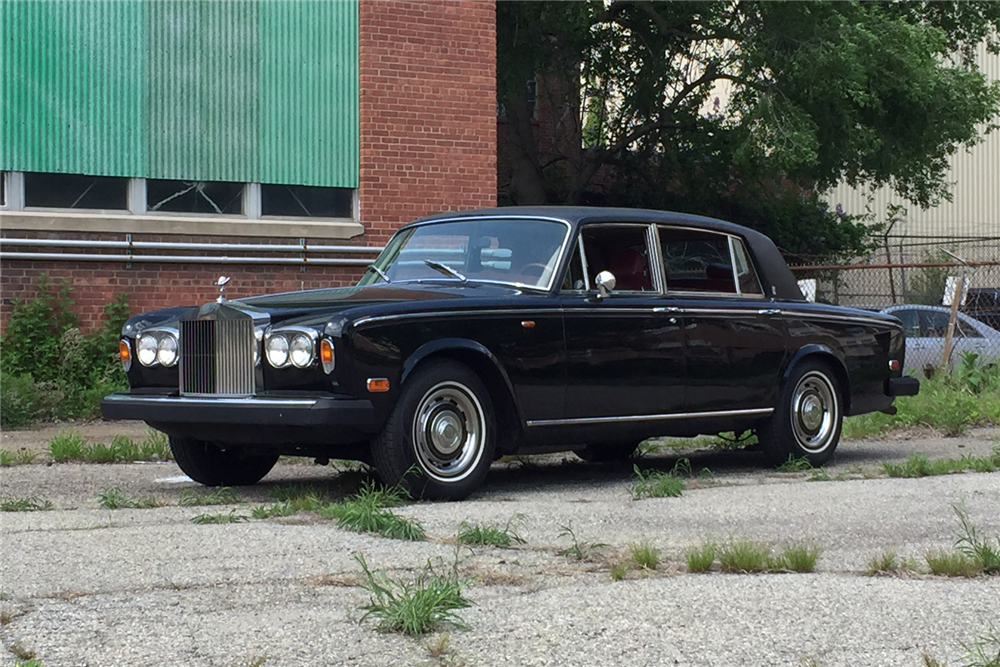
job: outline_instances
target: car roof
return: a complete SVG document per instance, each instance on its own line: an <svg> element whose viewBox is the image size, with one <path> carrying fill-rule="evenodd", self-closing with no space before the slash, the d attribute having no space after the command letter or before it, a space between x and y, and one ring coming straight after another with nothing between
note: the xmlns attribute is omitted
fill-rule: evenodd
<svg viewBox="0 0 1000 667"><path fill-rule="evenodd" d="M734 223L704 216L676 212L609 207L559 206L512 206L465 211L448 212L426 217L403 227L436 222L491 217L527 217L559 220L570 224L575 231L582 224L600 222L627 222L649 224L653 223L683 227L691 227L733 235L741 238L745 241L756 261L763 282L771 287L771 296L781 299L801 301L805 300L793 275L771 239L753 229Z"/></svg>

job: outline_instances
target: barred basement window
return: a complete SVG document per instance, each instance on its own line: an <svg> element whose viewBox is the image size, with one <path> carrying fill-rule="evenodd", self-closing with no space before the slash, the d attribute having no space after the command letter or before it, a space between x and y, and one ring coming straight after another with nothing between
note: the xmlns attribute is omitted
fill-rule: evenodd
<svg viewBox="0 0 1000 667"><path fill-rule="evenodd" d="M353 218L353 189L346 188L261 184L261 214L267 216L325 217L334 218Z"/></svg>
<svg viewBox="0 0 1000 667"><path fill-rule="evenodd" d="M24 172L24 202L27 207L101 210L127 210L128 178L66 174Z"/></svg>
<svg viewBox="0 0 1000 667"><path fill-rule="evenodd" d="M186 213L208 213L241 215L243 211L243 183L227 182L146 179L148 211L155 211Z"/></svg>

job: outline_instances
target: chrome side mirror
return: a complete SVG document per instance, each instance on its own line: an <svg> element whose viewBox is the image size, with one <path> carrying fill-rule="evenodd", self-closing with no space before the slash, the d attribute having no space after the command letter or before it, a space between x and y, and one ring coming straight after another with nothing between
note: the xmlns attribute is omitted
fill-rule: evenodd
<svg viewBox="0 0 1000 667"><path fill-rule="evenodd" d="M609 293L613 290L616 284L616 277L609 271L605 270L598 273L595 279L598 292L598 298L602 299L607 297Z"/></svg>

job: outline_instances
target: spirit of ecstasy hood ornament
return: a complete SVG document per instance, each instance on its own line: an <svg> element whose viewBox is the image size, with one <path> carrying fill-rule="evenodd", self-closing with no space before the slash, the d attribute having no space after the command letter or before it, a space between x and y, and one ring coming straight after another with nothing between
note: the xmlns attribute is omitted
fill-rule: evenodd
<svg viewBox="0 0 1000 667"><path fill-rule="evenodd" d="M219 296L217 299L218 304L225 303L226 300L225 295L225 291L226 285L231 281L231 277L224 276L220 275L215 284L219 287Z"/></svg>

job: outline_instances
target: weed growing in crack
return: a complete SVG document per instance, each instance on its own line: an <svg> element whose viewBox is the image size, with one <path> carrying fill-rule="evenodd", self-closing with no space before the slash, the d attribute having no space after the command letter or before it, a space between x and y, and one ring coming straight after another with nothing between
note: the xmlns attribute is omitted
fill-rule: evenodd
<svg viewBox="0 0 1000 667"><path fill-rule="evenodd" d="M473 545L485 545L503 548L509 548L513 543L522 544L526 543L517 531L517 527L525 522L524 514L516 514L507 521L506 526L471 524L465 520L461 524L457 538L458 544Z"/></svg>
<svg viewBox="0 0 1000 667"><path fill-rule="evenodd" d="M384 508L401 504L406 496L406 491L398 487L388 488L367 481L356 495L346 500L321 506L317 512L325 518L336 519L339 527L355 531L372 533L396 539L421 540L425 537L425 530L418 521L399 516Z"/></svg>
<svg viewBox="0 0 1000 667"><path fill-rule="evenodd" d="M239 502L236 492L232 487L220 487L211 491L204 491L196 489L185 489L181 491L178 500L178 504L182 506L202 506L235 504Z"/></svg>
<svg viewBox="0 0 1000 667"><path fill-rule="evenodd" d="M786 461L785 461L776 467L776 471L785 473L790 472L800 472L809 471L814 468L808 458L804 456L797 458L790 454Z"/></svg>
<svg viewBox="0 0 1000 667"><path fill-rule="evenodd" d="M228 513L215 513L217 514L205 513L199 514L191 519L192 523L199 524L219 524L238 523L248 521L249 517L241 514L237 514L235 508Z"/></svg>
<svg viewBox="0 0 1000 667"><path fill-rule="evenodd" d="M0 511L5 512L16 512L45 511L53 509L52 503L47 500L42 500L36 497L28 497L24 498L5 499L0 502Z"/></svg>
<svg viewBox="0 0 1000 667"><path fill-rule="evenodd" d="M640 568L648 570L654 570L658 567L660 560L660 554L658 549L647 540L644 539L639 542L628 545L634 563Z"/></svg>
<svg viewBox="0 0 1000 667"><path fill-rule="evenodd" d="M688 549L685 553L685 561L688 571L694 573L702 573L709 572L715 560L718 547L714 542L706 542L699 547Z"/></svg>
<svg viewBox="0 0 1000 667"><path fill-rule="evenodd" d="M154 497L150 496L143 498L135 498L127 494L119 487L110 487L99 492L98 496L100 507L107 509L120 509L124 508L137 509L148 509L162 506L163 503Z"/></svg>
<svg viewBox="0 0 1000 667"><path fill-rule="evenodd" d="M600 549L609 546L605 543L596 542L592 543L579 540L570 523L561 527L560 538L567 537L571 540L570 546L558 552L559 555L576 559L577 560L588 560L594 557Z"/></svg>
<svg viewBox="0 0 1000 667"><path fill-rule="evenodd" d="M637 500L645 498L678 497L682 494L685 484L678 471L681 461L688 461L682 458L671 472L665 472L653 470L642 471L637 464L632 467L635 477L634 482L626 487L633 499ZM690 463L687 468L690 472Z"/></svg>
<svg viewBox="0 0 1000 667"><path fill-rule="evenodd" d="M377 620L379 629L388 632L398 632L409 635L423 635L442 625L448 625L463 629L467 627L457 612L473 604L462 595L467 582L458 578L455 568L446 576L439 575L429 562L413 581L392 578L384 570L371 570L362 553L357 553L355 558L361 567L366 581L362 585L370 594L369 604L363 607L362 621L370 617Z"/></svg>

